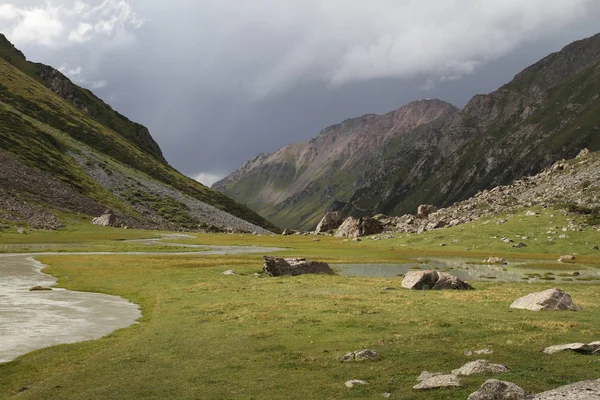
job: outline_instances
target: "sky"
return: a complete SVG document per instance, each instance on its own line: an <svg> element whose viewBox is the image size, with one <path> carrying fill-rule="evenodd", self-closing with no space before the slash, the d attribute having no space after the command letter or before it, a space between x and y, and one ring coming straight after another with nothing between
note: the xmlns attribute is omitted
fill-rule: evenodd
<svg viewBox="0 0 600 400"><path fill-rule="evenodd" d="M440 98L461 108L476 93L489 93L508 81L522 69L571 42L600 32L600 2L593 0L159 0L0 0L0 29L30 60L54 66L76 83L91 90L124 115L147 126L162 149L168 162L185 174L209 185L241 166L247 160L263 152L270 153L287 144L308 141L329 125L368 113L386 113L421 98Z"/></svg>

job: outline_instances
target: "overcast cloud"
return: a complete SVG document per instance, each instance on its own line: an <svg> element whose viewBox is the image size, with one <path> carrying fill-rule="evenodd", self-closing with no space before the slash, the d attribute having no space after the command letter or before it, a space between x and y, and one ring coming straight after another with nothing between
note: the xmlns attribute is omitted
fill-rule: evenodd
<svg viewBox="0 0 600 400"><path fill-rule="evenodd" d="M475 93L492 91L529 64L573 41L599 32L600 2L593 0L305 0L108 0L0 1L0 30L33 60L56 66L76 83L89 88L127 116L148 126L171 164L208 185L239 166L247 159L261 152L271 152L286 144L308 140L328 125L366 113L391 111L410 101L425 97L439 97L461 107Z"/></svg>

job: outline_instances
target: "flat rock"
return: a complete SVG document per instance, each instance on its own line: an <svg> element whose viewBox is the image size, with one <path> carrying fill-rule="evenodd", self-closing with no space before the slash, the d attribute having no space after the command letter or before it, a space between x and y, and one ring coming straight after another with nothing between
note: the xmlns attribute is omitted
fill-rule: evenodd
<svg viewBox="0 0 600 400"><path fill-rule="evenodd" d="M490 355L494 353L495 352L491 349L487 348L488 349L483 349L472 351L465 351L465 353L463 353L467 356L478 355Z"/></svg>
<svg viewBox="0 0 600 400"><path fill-rule="evenodd" d="M492 363L487 360L481 359L479 360L473 361L466 364L460 368L452 371L452 374L459 376L469 376L474 374L497 373L503 373L511 371L505 365Z"/></svg>
<svg viewBox="0 0 600 400"><path fill-rule="evenodd" d="M427 371L423 371L417 378L418 383L419 382L422 382L430 379L434 377L444 375L444 373L438 372L432 373Z"/></svg>
<svg viewBox="0 0 600 400"><path fill-rule="evenodd" d="M335 272L331 269L327 263L314 261L308 261L304 258L287 258L264 256L265 263L263 268L265 272L274 277L279 276L295 276L305 274L324 274L335 275Z"/></svg>
<svg viewBox="0 0 600 400"><path fill-rule="evenodd" d="M461 387L460 377L459 379L456 375L450 374L445 375L440 375L434 376L428 379L421 382L413 387L413 389L418 390L428 390L441 388L452 387Z"/></svg>
<svg viewBox="0 0 600 400"><path fill-rule="evenodd" d="M455 290L462 290L473 289L470 285L453 275L442 272L438 272L434 270L430 270L418 271L414 270L406 273L401 284L402 287L412 290L446 290L450 289Z"/></svg>
<svg viewBox="0 0 600 400"><path fill-rule="evenodd" d="M357 385L368 385L368 382L361 380L353 379L355 380L349 380L345 382L345 386L349 388L351 388Z"/></svg>
<svg viewBox="0 0 600 400"><path fill-rule="evenodd" d="M508 263L506 259L498 257L490 257L486 260L484 260L484 263L491 264L504 264L504 265Z"/></svg>
<svg viewBox="0 0 600 400"><path fill-rule="evenodd" d="M223 274L224 275L236 275L236 273L232 270L226 270L228 271L224 271Z"/></svg>
<svg viewBox="0 0 600 400"><path fill-rule="evenodd" d="M525 398L526 392L520 387L513 383L509 382L492 379L489 379L475 392L470 395L467 400L520 400Z"/></svg>
<svg viewBox="0 0 600 400"><path fill-rule="evenodd" d="M533 293L530 294L517 299L510 306L511 308L531 310L532 311L551 311L558 310L581 311L582 309L578 306L574 304L570 296L559 288L553 288L545 291Z"/></svg>
<svg viewBox="0 0 600 400"><path fill-rule="evenodd" d="M573 400L600 400L600 379L596 380L592 380L579 382L571 385L564 386L529 397L527 399L536 400L566 400L564 399Z"/></svg>
<svg viewBox="0 0 600 400"><path fill-rule="evenodd" d="M561 255L558 259L557 261L560 262L574 262L576 259L576 257L572 255Z"/></svg>
<svg viewBox="0 0 600 400"><path fill-rule="evenodd" d="M356 361L375 360L377 357L377 353L375 350L365 349L366 350L362 350L348 353L343 357L343 361L347 362L350 361Z"/></svg>
<svg viewBox="0 0 600 400"><path fill-rule="evenodd" d="M582 343L574 343L559 345L549 346L542 351L547 354L554 354L560 352L567 351L571 351L583 354L600 354L600 341L597 341L586 344Z"/></svg>

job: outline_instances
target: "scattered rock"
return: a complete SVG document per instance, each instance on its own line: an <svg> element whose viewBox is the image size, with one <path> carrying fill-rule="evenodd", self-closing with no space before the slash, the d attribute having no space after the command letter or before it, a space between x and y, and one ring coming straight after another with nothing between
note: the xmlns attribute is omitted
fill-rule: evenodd
<svg viewBox="0 0 600 400"><path fill-rule="evenodd" d="M313 238L314 243L315 242L319 242L321 240L317 238Z"/></svg>
<svg viewBox="0 0 600 400"><path fill-rule="evenodd" d="M500 240L504 243L513 243L514 241L512 239L505 237L504 237Z"/></svg>
<svg viewBox="0 0 600 400"><path fill-rule="evenodd" d="M418 383L419 382L422 382L430 379L434 377L443 375L445 374L440 372L434 373L432 373L427 371L423 371L417 378Z"/></svg>
<svg viewBox="0 0 600 400"><path fill-rule="evenodd" d="M500 373L511 372L505 365L491 363L490 361L482 359L479 360L473 361L466 364L462 367L458 369L453 370L452 373L453 375L462 376L469 376L475 374L496 373Z"/></svg>
<svg viewBox="0 0 600 400"><path fill-rule="evenodd" d="M494 379L489 379L475 392L470 395L467 400L520 400L525 398L526 392L520 387L511 382L507 382Z"/></svg>
<svg viewBox="0 0 600 400"><path fill-rule="evenodd" d="M20 227L17 227L16 229L17 233L22 234L27 234L27 232L24 228Z"/></svg>
<svg viewBox="0 0 600 400"><path fill-rule="evenodd" d="M442 243L441 242L440 247L445 247L448 245L446 243Z"/></svg>
<svg viewBox="0 0 600 400"><path fill-rule="evenodd" d="M561 387L529 397L532 400L562 400L566 399L575 400L600 400L600 379L594 380L585 381Z"/></svg>
<svg viewBox="0 0 600 400"><path fill-rule="evenodd" d="M418 390L428 390L441 388L448 387L461 387L460 379L455 375L449 374L447 375L440 375L434 376L426 380L420 382L420 383L413 387L413 389Z"/></svg>
<svg viewBox="0 0 600 400"><path fill-rule="evenodd" d="M392 396L392 394L390 393L383 393L382 396L384 398L391 398Z"/></svg>
<svg viewBox="0 0 600 400"><path fill-rule="evenodd" d="M354 242L358 242L363 241L361 239L357 237L358 238L354 238L352 241Z"/></svg>
<svg viewBox="0 0 600 400"><path fill-rule="evenodd" d="M576 259L576 257L572 255L561 255L558 259L557 261L560 262L574 262Z"/></svg>
<svg viewBox="0 0 600 400"><path fill-rule="evenodd" d="M53 289L46 287L39 286L35 286L30 288L29 287L29 291L50 291Z"/></svg>
<svg viewBox="0 0 600 400"><path fill-rule="evenodd" d="M523 309L534 311L551 311L558 310L581 311L582 309L578 306L574 304L570 296L559 288L553 288L545 291L533 293L519 298L512 303L510 308Z"/></svg>
<svg viewBox="0 0 600 400"><path fill-rule="evenodd" d="M343 360L345 362L354 361L358 361L373 360L377 359L377 352L374 350L366 349L360 351L350 352L344 355Z"/></svg>
<svg viewBox="0 0 600 400"><path fill-rule="evenodd" d="M425 270L423 271L410 271L405 274L401 285L405 288L413 290L445 290L449 289L458 290L462 290L473 289L468 283L461 280L456 276L446 273L433 270Z"/></svg>
<svg viewBox="0 0 600 400"><path fill-rule="evenodd" d="M432 214L438 211L436 207L432 205L423 204L418 207L417 212L417 217L420 218L425 219L429 217Z"/></svg>
<svg viewBox="0 0 600 400"><path fill-rule="evenodd" d="M316 227L315 233L323 233L332 231L339 228L342 223L344 222L344 218L342 213L338 211L333 212L327 212Z"/></svg>
<svg viewBox="0 0 600 400"><path fill-rule="evenodd" d="M491 257L486 260L484 260L484 263L491 264L504 264L504 265L508 263L506 259L498 257Z"/></svg>
<svg viewBox="0 0 600 400"><path fill-rule="evenodd" d="M345 382L345 386L349 388L352 388L357 385L368 385L368 382L361 380L353 379L355 380L350 380Z"/></svg>
<svg viewBox="0 0 600 400"><path fill-rule="evenodd" d="M478 355L490 355L494 353L493 350L488 348L489 349L484 349L472 351L465 351L465 353L463 353L467 356Z"/></svg>
<svg viewBox="0 0 600 400"><path fill-rule="evenodd" d="M514 248L523 248L528 246L525 243L521 242L512 246Z"/></svg>
<svg viewBox="0 0 600 400"><path fill-rule="evenodd" d="M265 263L263 268L265 272L274 277L279 276L290 275L295 276L303 274L326 274L335 275L335 272L331 269L327 263L314 261L308 261L304 258L285 258L268 256L264 256Z"/></svg>
<svg viewBox="0 0 600 400"><path fill-rule="evenodd" d="M599 250L600 248L598 245L594 245L596 246L592 247L592 250Z"/></svg>
<svg viewBox="0 0 600 400"><path fill-rule="evenodd" d="M593 354L600 354L600 341L597 341L586 344L582 343L572 343L563 345L559 345L549 346L542 351L547 354L553 354L564 351L572 351L574 352L588 355Z"/></svg>
<svg viewBox="0 0 600 400"><path fill-rule="evenodd" d="M529 211L528 210L525 214L525 216L535 216L540 214L539 212Z"/></svg>
<svg viewBox="0 0 600 400"><path fill-rule="evenodd" d="M223 274L224 275L236 275L236 273L232 270L226 270L228 271L224 271Z"/></svg>
<svg viewBox="0 0 600 400"><path fill-rule="evenodd" d="M92 224L102 226L108 227L111 226L118 226L116 217L112 212L111 210L106 210L103 215L100 216L92 220Z"/></svg>

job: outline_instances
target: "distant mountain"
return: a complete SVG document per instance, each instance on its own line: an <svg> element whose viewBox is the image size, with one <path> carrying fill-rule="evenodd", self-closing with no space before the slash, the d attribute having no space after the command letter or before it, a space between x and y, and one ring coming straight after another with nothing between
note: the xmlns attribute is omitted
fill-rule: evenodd
<svg viewBox="0 0 600 400"><path fill-rule="evenodd" d="M196 229L210 225L239 230L261 232L278 231L278 228L254 212L221 193L206 187L169 166L147 128L131 121L114 110L91 92L74 84L60 72L49 66L31 62L0 33L0 222L29 224L36 227L59 227L66 216L76 213L98 216L107 208L112 209L122 223L129 226L162 229Z"/></svg>
<svg viewBox="0 0 600 400"><path fill-rule="evenodd" d="M272 154L261 154L212 187L246 203L250 207L283 227L306 229L314 227L325 210L341 210L349 215L358 216L379 214L399 215L415 211L418 205L424 203L445 206L470 197L478 191L507 183L522 176L536 173L560 159L574 157L581 149L600 150L600 35L573 43L521 72L510 82L491 94L475 96L462 110L440 100L423 100L411 103L394 112L384 115L367 115L327 128L310 142L287 146Z"/></svg>

